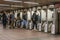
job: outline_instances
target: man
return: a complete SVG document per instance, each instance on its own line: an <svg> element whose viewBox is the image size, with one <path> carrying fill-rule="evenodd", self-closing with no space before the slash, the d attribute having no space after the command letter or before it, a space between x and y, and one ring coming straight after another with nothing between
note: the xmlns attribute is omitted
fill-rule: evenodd
<svg viewBox="0 0 60 40"><path fill-rule="evenodd" d="M23 22L22 23L25 29L27 25L27 14L24 10L23 18Z"/></svg>
<svg viewBox="0 0 60 40"><path fill-rule="evenodd" d="M6 28L7 20L6 12L4 12L2 16L2 21L4 30Z"/></svg>
<svg viewBox="0 0 60 40"><path fill-rule="evenodd" d="M18 13L17 16L17 25L19 29L20 27L20 23L21 25L20 20L20 13Z"/></svg>
<svg viewBox="0 0 60 40"><path fill-rule="evenodd" d="M36 28L37 30L37 26L38 16L36 13L38 11L35 11L32 16L33 25L33 29Z"/></svg>
<svg viewBox="0 0 60 40"><path fill-rule="evenodd" d="M9 28L14 28L14 13L12 11L10 14L10 25L11 27Z"/></svg>

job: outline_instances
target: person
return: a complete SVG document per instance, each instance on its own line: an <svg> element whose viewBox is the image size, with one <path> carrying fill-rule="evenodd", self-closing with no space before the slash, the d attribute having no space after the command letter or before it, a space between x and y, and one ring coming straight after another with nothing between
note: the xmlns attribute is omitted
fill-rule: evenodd
<svg viewBox="0 0 60 40"><path fill-rule="evenodd" d="M9 22L9 13L7 11L7 27L10 27Z"/></svg>
<svg viewBox="0 0 60 40"><path fill-rule="evenodd" d="M2 20L3 28L5 29L6 28L7 20L6 12L4 12L2 16Z"/></svg>
<svg viewBox="0 0 60 40"><path fill-rule="evenodd" d="M24 29L25 27L26 29L27 23L27 14L24 10L23 19L22 23Z"/></svg>
<svg viewBox="0 0 60 40"><path fill-rule="evenodd" d="M38 16L36 13L38 11L35 11L32 16L33 28L33 29L36 28L37 30L37 26Z"/></svg>
<svg viewBox="0 0 60 40"><path fill-rule="evenodd" d="M13 28L14 28L14 13L12 11L10 14L10 29Z"/></svg>
<svg viewBox="0 0 60 40"><path fill-rule="evenodd" d="M17 16L17 25L19 29L21 24L20 21L20 13L18 13Z"/></svg>

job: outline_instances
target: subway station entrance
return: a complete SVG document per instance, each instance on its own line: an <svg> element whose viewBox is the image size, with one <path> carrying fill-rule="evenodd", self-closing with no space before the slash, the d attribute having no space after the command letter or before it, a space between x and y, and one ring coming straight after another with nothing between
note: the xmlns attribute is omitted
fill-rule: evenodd
<svg viewBox="0 0 60 40"><path fill-rule="evenodd" d="M60 40L60 0L1 0L0 3L0 40Z"/></svg>

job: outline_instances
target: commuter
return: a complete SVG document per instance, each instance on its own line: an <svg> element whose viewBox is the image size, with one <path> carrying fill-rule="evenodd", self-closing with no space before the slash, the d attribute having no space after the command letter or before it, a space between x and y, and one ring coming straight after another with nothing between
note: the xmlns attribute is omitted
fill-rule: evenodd
<svg viewBox="0 0 60 40"><path fill-rule="evenodd" d="M40 10L39 8L37 14L38 12L38 22L41 23L41 15Z"/></svg>
<svg viewBox="0 0 60 40"><path fill-rule="evenodd" d="M38 19L37 28L40 32L41 28L41 16L40 9L37 10L38 15Z"/></svg>
<svg viewBox="0 0 60 40"><path fill-rule="evenodd" d="M20 21L20 13L18 13L17 16L17 25L19 29L21 24Z"/></svg>
<svg viewBox="0 0 60 40"><path fill-rule="evenodd" d="M10 28L14 28L14 12L11 12L10 15Z"/></svg>
<svg viewBox="0 0 60 40"><path fill-rule="evenodd" d="M9 14L9 19L8 17L9 23L9 28L12 28L10 27L11 25L11 14Z"/></svg>
<svg viewBox="0 0 60 40"><path fill-rule="evenodd" d="M24 10L23 19L22 24L23 28L26 28L27 24L27 14Z"/></svg>
<svg viewBox="0 0 60 40"><path fill-rule="evenodd" d="M37 30L37 28L38 16L36 13L38 11L35 11L32 16L33 28L33 29L36 28Z"/></svg>
<svg viewBox="0 0 60 40"><path fill-rule="evenodd" d="M6 28L7 20L6 12L4 10L2 17L3 28L5 29Z"/></svg>

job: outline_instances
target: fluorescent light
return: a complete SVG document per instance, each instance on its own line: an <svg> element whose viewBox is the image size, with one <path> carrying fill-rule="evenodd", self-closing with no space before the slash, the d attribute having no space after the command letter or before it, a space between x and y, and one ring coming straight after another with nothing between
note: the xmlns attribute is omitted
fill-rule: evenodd
<svg viewBox="0 0 60 40"><path fill-rule="evenodd" d="M22 7L24 6L15 5L11 5L11 7Z"/></svg>
<svg viewBox="0 0 60 40"><path fill-rule="evenodd" d="M23 3L33 4L37 4L38 5L40 3L32 2L25 2Z"/></svg>
<svg viewBox="0 0 60 40"><path fill-rule="evenodd" d="M22 1L10 0L4 0L4 1L15 2L22 2Z"/></svg>
<svg viewBox="0 0 60 40"><path fill-rule="evenodd" d="M4 4L0 4L0 6L9 6L11 5Z"/></svg>

